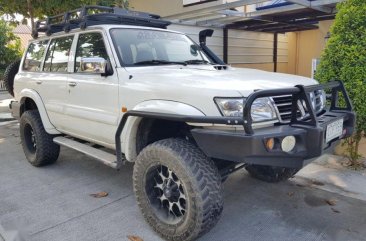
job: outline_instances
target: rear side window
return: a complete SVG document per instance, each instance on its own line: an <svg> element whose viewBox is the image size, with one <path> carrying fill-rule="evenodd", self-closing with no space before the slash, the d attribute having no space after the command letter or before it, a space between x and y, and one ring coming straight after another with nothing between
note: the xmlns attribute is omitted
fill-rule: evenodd
<svg viewBox="0 0 366 241"><path fill-rule="evenodd" d="M40 71L41 65L43 58L48 42L48 40L43 40L45 41L34 42L29 45L25 58L23 65L23 70L28 71Z"/></svg>
<svg viewBox="0 0 366 241"><path fill-rule="evenodd" d="M80 69L80 62L82 58L89 57L101 57L107 60L108 60L108 56L103 39L103 37L101 33L88 33L84 34L81 34L79 37L76 51L75 62L75 72L81 72Z"/></svg>
<svg viewBox="0 0 366 241"><path fill-rule="evenodd" d="M53 72L67 72L68 62L71 47L73 39L73 36L66 36L68 37L59 38L51 40L51 41L46 57L44 65L44 71Z"/></svg>

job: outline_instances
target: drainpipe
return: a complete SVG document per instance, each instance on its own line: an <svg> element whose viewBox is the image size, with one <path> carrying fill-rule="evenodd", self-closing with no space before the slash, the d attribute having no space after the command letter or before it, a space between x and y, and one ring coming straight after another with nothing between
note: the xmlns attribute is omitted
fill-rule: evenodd
<svg viewBox="0 0 366 241"><path fill-rule="evenodd" d="M273 51L273 59L274 67L273 71L276 72L277 72L277 65L278 49L278 33L274 33Z"/></svg>
<svg viewBox="0 0 366 241"><path fill-rule="evenodd" d="M228 63L228 32L229 30L225 27L223 30L223 60L227 65Z"/></svg>

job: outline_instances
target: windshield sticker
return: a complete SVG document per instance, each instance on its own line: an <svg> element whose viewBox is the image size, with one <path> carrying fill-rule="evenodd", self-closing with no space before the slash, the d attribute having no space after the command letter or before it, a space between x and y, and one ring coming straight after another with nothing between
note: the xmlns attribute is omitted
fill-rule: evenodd
<svg viewBox="0 0 366 241"><path fill-rule="evenodd" d="M154 31L148 31L144 30L146 31L139 31L137 35L137 39L146 40L163 40L161 39L181 41L186 41L183 35L179 34L174 34L166 32Z"/></svg>

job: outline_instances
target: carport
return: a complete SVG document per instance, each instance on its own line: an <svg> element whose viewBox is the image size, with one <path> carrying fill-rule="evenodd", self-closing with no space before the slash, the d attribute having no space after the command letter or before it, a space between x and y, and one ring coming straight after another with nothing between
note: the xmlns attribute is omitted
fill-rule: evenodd
<svg viewBox="0 0 366 241"><path fill-rule="evenodd" d="M229 40L228 34L229 30L241 30L268 33L273 33L273 39L272 53L273 59L273 71L277 73L278 51L278 36L282 33L294 32L318 29L320 20L321 21L334 19L336 12L336 4L343 0L276 0L272 1L256 0L239 0L226 3L172 15L164 16L168 19L177 24L204 27L214 27L223 29L223 43L222 56L224 61L228 64L228 53L229 48L228 44Z"/></svg>

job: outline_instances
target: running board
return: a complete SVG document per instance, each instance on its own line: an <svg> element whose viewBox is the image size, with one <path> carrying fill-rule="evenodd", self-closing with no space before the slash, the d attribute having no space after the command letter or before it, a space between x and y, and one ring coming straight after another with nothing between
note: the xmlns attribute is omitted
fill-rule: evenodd
<svg viewBox="0 0 366 241"><path fill-rule="evenodd" d="M85 144L83 144L77 141L60 136L59 137L55 137L53 140L54 143L73 149L93 158L94 158L99 161L106 165L115 169L119 169L120 167L119 162L118 164L116 156L105 151L101 150L98 149Z"/></svg>

